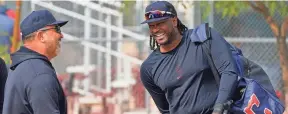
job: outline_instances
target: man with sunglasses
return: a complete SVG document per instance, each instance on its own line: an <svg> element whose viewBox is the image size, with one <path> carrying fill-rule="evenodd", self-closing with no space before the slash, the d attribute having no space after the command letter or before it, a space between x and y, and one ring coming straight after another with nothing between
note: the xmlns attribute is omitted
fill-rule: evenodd
<svg viewBox="0 0 288 114"><path fill-rule="evenodd" d="M55 17L47 10L37 10L39 11L34 11L25 18L22 22L20 27L22 35L23 46L21 46L19 50L11 55L12 63L10 69L12 70L9 73L5 87L3 114L67 114L67 104L65 96L62 88L57 78L56 72L52 65L50 61L53 58L57 56L60 50L60 42L63 37L60 28L69 21L56 21Z"/></svg>
<svg viewBox="0 0 288 114"><path fill-rule="evenodd" d="M236 66L232 58L232 56L226 42L219 33L212 29L210 34L214 37L211 41L211 53L218 71L221 74L220 89L218 87L208 63L207 57L203 51L202 47L191 41L194 40L203 40L202 36L192 37L199 39L190 39L191 37L189 33L194 32L198 32L197 28L188 30L188 29L177 17L177 13L173 5L166 1L157 1L147 6L145 12L145 20L142 24L147 23L150 30L150 46L153 51L141 66L141 81L152 97L160 112L164 114L221 114L224 108L224 104L231 99L231 93L232 93L237 81Z"/></svg>

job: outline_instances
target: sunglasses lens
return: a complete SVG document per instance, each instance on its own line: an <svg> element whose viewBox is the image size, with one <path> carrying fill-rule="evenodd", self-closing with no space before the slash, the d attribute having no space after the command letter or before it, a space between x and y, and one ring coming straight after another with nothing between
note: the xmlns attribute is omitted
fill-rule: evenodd
<svg viewBox="0 0 288 114"><path fill-rule="evenodd" d="M163 11L149 11L151 12L147 12L145 15L145 19L147 20L157 18L159 18L169 15L169 14Z"/></svg>
<svg viewBox="0 0 288 114"><path fill-rule="evenodd" d="M59 26L57 26L56 29L57 32L60 33L61 33L61 30Z"/></svg>
<svg viewBox="0 0 288 114"><path fill-rule="evenodd" d="M150 19L163 17L163 13L162 13L159 11L152 11L150 12L149 12L145 15L146 19Z"/></svg>

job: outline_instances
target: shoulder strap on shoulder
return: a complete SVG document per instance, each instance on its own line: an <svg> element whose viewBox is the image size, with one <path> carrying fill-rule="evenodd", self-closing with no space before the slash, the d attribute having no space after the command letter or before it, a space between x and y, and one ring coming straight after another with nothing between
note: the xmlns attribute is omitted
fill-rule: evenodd
<svg viewBox="0 0 288 114"><path fill-rule="evenodd" d="M200 43L204 42L208 39L209 39L211 35L208 23L204 23L206 24L202 24L193 29L193 31L189 33L188 32L188 36L192 42L196 43Z"/></svg>
<svg viewBox="0 0 288 114"><path fill-rule="evenodd" d="M209 42L208 41L211 37L211 30L208 23L205 23L205 28L206 32L207 40L201 44L202 48L204 52L207 57L208 61L208 63L212 71L214 77L218 86L220 85L220 76L214 63L211 55L211 47Z"/></svg>
<svg viewBox="0 0 288 114"><path fill-rule="evenodd" d="M206 36L208 40L209 39L211 38L211 28L209 27L209 23L205 23Z"/></svg>

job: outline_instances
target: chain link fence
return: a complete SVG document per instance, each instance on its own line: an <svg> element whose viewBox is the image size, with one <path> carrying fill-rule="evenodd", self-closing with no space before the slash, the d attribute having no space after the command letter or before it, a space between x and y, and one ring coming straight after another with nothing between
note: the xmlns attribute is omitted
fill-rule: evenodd
<svg viewBox="0 0 288 114"><path fill-rule="evenodd" d="M234 17L230 19L221 17L221 14L214 13L213 18L213 27L225 37L229 41L234 44L241 49L246 57L260 65L266 72L269 75L271 82L275 89L281 90L282 86L282 79L279 58L277 51L277 47L276 40L270 27L265 20L262 15L252 10L240 13L238 17ZM280 15L277 14L273 17L278 24L283 20Z"/></svg>

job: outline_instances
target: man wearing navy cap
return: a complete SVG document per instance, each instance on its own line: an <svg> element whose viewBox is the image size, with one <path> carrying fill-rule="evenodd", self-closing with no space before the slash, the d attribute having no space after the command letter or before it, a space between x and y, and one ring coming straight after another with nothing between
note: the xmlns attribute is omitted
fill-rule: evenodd
<svg viewBox="0 0 288 114"><path fill-rule="evenodd" d="M177 17L177 13L173 5L166 1L157 1L147 6L145 12L145 20L142 24L147 23L150 30L150 46L153 51L141 66L141 81L152 97L160 112L164 114L221 114L224 108L224 104L231 99L231 95L236 85L237 80L236 65L232 58L231 52L228 47L227 43L220 34L211 28L211 35L213 39L204 41L211 44L211 54L217 69L221 76L220 89L218 87L208 63L207 57L203 51L202 46L196 44L206 38L206 34L199 33L202 29L203 26L192 29L188 29Z"/></svg>
<svg viewBox="0 0 288 114"><path fill-rule="evenodd" d="M53 58L57 56L60 50L60 43L63 36L61 32L60 28L69 21L57 21L54 17L49 11L45 10L37 10L39 11L34 11L25 18L22 22L20 26L22 37L23 44L17 52L11 54L12 63L10 68L11 70L7 79L5 87L4 103L3 110L3 114L67 114L67 104L65 96L62 88L57 78L56 73L50 61Z"/></svg>

